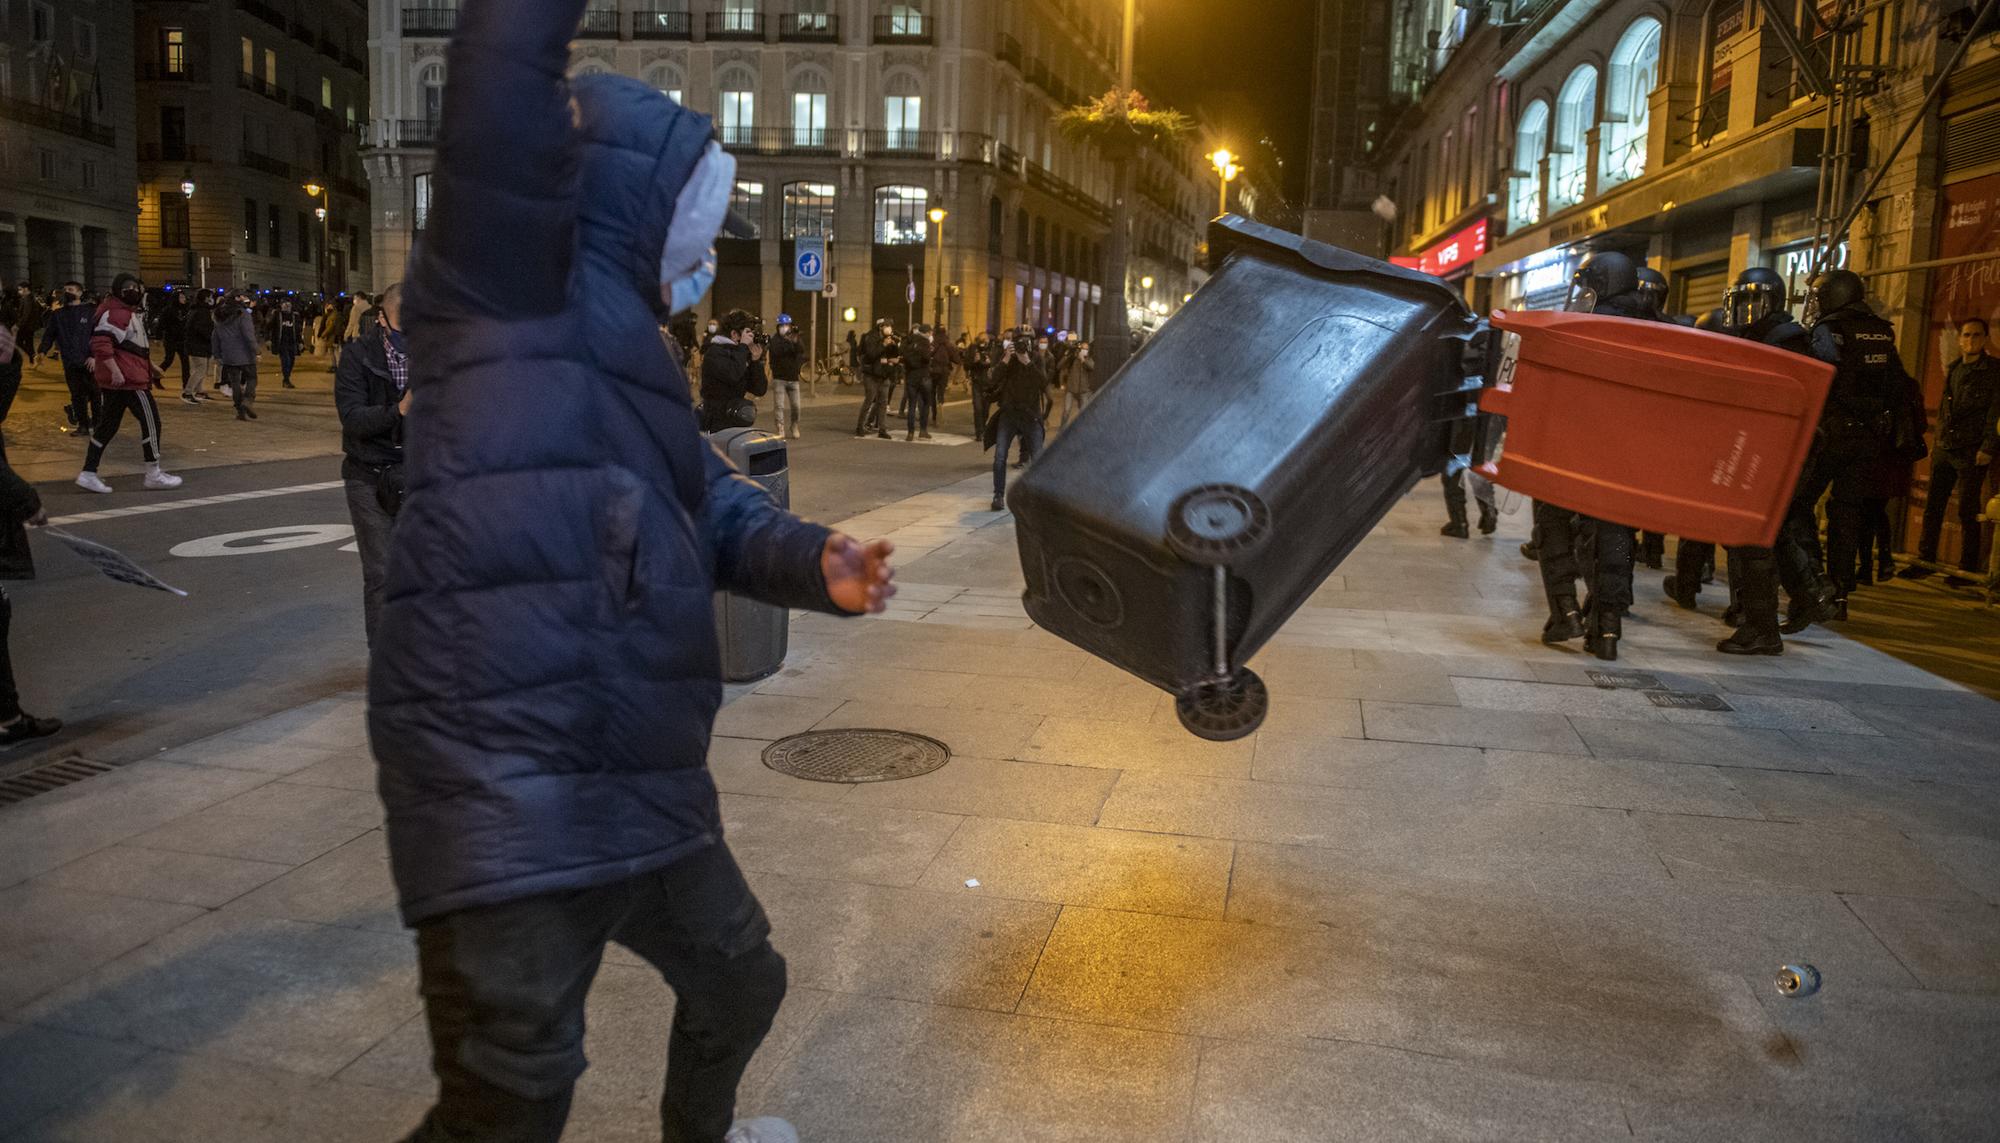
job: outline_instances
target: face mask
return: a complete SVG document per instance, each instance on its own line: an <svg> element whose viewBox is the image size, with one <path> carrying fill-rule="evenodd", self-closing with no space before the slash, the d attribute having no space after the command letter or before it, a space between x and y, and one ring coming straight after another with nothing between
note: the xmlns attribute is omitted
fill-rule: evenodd
<svg viewBox="0 0 2000 1143"><path fill-rule="evenodd" d="M706 327L706 332L711 335L717 333L719 329L718 325L714 323L709 323Z"/></svg>
<svg viewBox="0 0 2000 1143"><path fill-rule="evenodd" d="M121 291L120 297L128 306L137 307L143 303L145 293L140 289L133 288Z"/></svg>
<svg viewBox="0 0 2000 1143"><path fill-rule="evenodd" d="M678 196L660 262L660 281L667 291L670 308L676 312L695 306L707 293L715 281L716 261L714 245L727 211L736 168L734 157L723 151L718 143L711 141ZM717 327L711 324L708 332L714 333Z"/></svg>

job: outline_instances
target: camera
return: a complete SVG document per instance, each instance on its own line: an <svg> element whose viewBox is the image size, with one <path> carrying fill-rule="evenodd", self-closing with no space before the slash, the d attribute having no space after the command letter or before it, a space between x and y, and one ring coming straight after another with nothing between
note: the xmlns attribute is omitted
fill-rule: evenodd
<svg viewBox="0 0 2000 1143"><path fill-rule="evenodd" d="M1036 349L1036 343L1033 337L1019 336L1010 345L1010 349L1015 353L1024 357L1032 357Z"/></svg>

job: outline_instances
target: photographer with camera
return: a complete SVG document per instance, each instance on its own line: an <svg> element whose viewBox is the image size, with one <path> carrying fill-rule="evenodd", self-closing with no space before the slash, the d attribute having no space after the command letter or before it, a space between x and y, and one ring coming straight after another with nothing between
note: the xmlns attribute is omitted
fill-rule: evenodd
<svg viewBox="0 0 2000 1143"><path fill-rule="evenodd" d="M777 386L775 398L776 420L779 437L787 439L800 439L801 403L800 377L806 354L805 348L799 341L790 315L781 313L778 319L777 329L768 346L771 375Z"/></svg>
<svg viewBox="0 0 2000 1143"><path fill-rule="evenodd" d="M886 429L887 406L901 365L902 348L895 335L893 324L886 318L878 318L872 331L860 340L859 355L863 384L863 399L854 434L858 437L864 436L872 427L880 439L890 439Z"/></svg>
<svg viewBox="0 0 2000 1143"><path fill-rule="evenodd" d="M364 623L369 645L373 645L382 600L391 533L403 494L403 426L411 405L410 365L401 324L401 283L385 288L376 309L378 320L343 346L335 373L334 397L343 432L342 476L362 568L364 592Z"/></svg>
<svg viewBox="0 0 2000 1143"><path fill-rule="evenodd" d="M1036 363L1034 339L1020 335L1005 345L1004 357L993 369L993 385L997 406L988 425L984 429L986 443L995 449L993 468L994 495L991 504L993 511L1004 510L1008 453L1017 439L1021 441L1023 464L1030 462L1042 446L1046 418L1049 408L1046 375Z"/></svg>
<svg viewBox="0 0 2000 1143"><path fill-rule="evenodd" d="M729 311L720 321L719 328L703 351L701 367L702 429L708 433L753 425L757 413L750 396L763 396L769 389L763 363L765 349L756 318L741 309Z"/></svg>

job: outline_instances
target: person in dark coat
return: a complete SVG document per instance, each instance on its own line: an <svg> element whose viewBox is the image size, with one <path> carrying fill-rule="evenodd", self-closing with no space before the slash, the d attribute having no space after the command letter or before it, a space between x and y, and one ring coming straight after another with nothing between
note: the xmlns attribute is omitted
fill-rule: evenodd
<svg viewBox="0 0 2000 1143"><path fill-rule="evenodd" d="M973 436L978 439L983 433L988 419L991 396L990 381L992 363L991 354L997 346L987 331L981 331L964 352L963 357L973 409Z"/></svg>
<svg viewBox="0 0 2000 1143"><path fill-rule="evenodd" d="M901 366L902 348L895 335L893 324L888 319L878 318L872 331L860 339L856 355L863 386L863 397L854 435L860 437L873 430L880 439L889 439L886 424L889 400L895 386L896 375Z"/></svg>
<svg viewBox="0 0 2000 1143"><path fill-rule="evenodd" d="M941 428L941 411L950 383L953 370L963 357L959 348L953 345L945 328L940 326L931 331L932 351L926 397L928 402L931 423Z"/></svg>
<svg viewBox="0 0 2000 1143"><path fill-rule="evenodd" d="M65 410L74 434L87 437L95 422L100 400L89 366L91 333L95 322L94 305L86 300L82 284L72 281L57 296L58 304L45 315L39 351L45 358L53 349L60 354L65 381L72 400ZM0 419L4 419L5 410L0 408Z"/></svg>
<svg viewBox="0 0 2000 1143"><path fill-rule="evenodd" d="M1025 335L1003 347L1004 355L992 371L996 408L988 425L983 430L986 445L994 448L992 511L1004 511L1008 454L1014 441L1021 441L1022 463L1030 462L1042 446L1049 407L1047 377L1035 363L1035 343Z"/></svg>
<svg viewBox="0 0 2000 1143"><path fill-rule="evenodd" d="M389 547L403 486L403 426L412 404L409 361L401 325L401 284L393 284L382 293L376 320L343 346L335 373L334 398L343 433L342 476L362 569L365 635L373 647L384 595Z"/></svg>
<svg viewBox="0 0 2000 1143"><path fill-rule="evenodd" d="M1958 329L1959 360L1950 368L1941 396L1919 546L1920 559L1936 562L1948 503L1956 492L1961 533L1961 567L1968 572L1983 573L1980 514L1984 506L1984 488L1989 467L2000 450L2000 360L1989 353L1988 323L1979 317L1961 322Z"/></svg>
<svg viewBox="0 0 2000 1143"><path fill-rule="evenodd" d="M902 363L905 373L903 404L900 411L906 422L906 441L915 441L921 428L922 439L932 439L929 431L930 409L927 397L931 362L934 351L926 326L918 324L902 342Z"/></svg>
<svg viewBox="0 0 2000 1143"><path fill-rule="evenodd" d="M48 519L35 488L13 471L7 461L4 439L0 439L0 581L34 579L34 566L25 525L45 526ZM0 747L55 734L63 727L60 720L29 715L22 710L11 661L11 598L0 586ZM0 298L0 324L6 335L0 338L0 387L11 391L18 388L24 356L12 343L12 331L18 320L18 302L11 298Z"/></svg>
<svg viewBox="0 0 2000 1143"><path fill-rule="evenodd" d="M732 1125L737 1084L785 993L785 963L769 944L769 924L725 843L716 787L704 763L722 688L712 595L723 588L778 606L850 615L882 611L893 591L888 542L860 543L786 513L701 438L687 383L661 342L658 324L705 294L736 168L708 119L630 77L564 75L586 0L486 0L462 8L447 58L452 87L439 128L432 215L409 263L403 302L416 397L404 426L406 491L397 519L369 678L369 724L402 918L413 926L440 1098L412 1139L558 1140L581 1071L585 996L610 939L655 965L677 993L661 1112L666 1141L797 1139L772 1121Z"/></svg>
<svg viewBox="0 0 2000 1143"><path fill-rule="evenodd" d="M160 298L159 314L154 320L158 337L166 353L160 367L164 373L179 360L182 390L188 389L190 361L185 351L186 324L191 310L191 298L187 291L173 291Z"/></svg>
<svg viewBox="0 0 2000 1143"><path fill-rule="evenodd" d="M213 362L213 338L217 321L213 301L208 291L201 291L191 305L182 329L181 350L192 363L183 377L182 400L190 405L210 398L205 391Z"/></svg>
<svg viewBox="0 0 2000 1143"><path fill-rule="evenodd" d="M216 308L216 326L212 341L215 359L222 367L221 382L232 395L237 421L257 420L254 408L260 339L247 297L240 294L228 294L223 297Z"/></svg>
<svg viewBox="0 0 2000 1143"><path fill-rule="evenodd" d="M749 398L764 396L768 391L768 380L763 363L764 349L756 340L756 321L745 311L733 310L722 319L719 330L703 348L700 385L702 429L710 433L754 424L755 414Z"/></svg>
<svg viewBox="0 0 2000 1143"><path fill-rule="evenodd" d="M296 388L291 379L296 360L304 347L304 319L290 299L281 301L269 319L269 338L273 353L279 358L282 388Z"/></svg>

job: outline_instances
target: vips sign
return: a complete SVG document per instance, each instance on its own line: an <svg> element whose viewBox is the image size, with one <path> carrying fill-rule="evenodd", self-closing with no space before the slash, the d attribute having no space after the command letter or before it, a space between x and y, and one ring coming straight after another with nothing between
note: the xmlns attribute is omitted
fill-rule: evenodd
<svg viewBox="0 0 2000 1143"><path fill-rule="evenodd" d="M1393 264L1410 268L1435 276L1441 276L1465 266L1487 251L1489 222L1482 219L1441 241L1417 257L1393 256L1389 259Z"/></svg>

